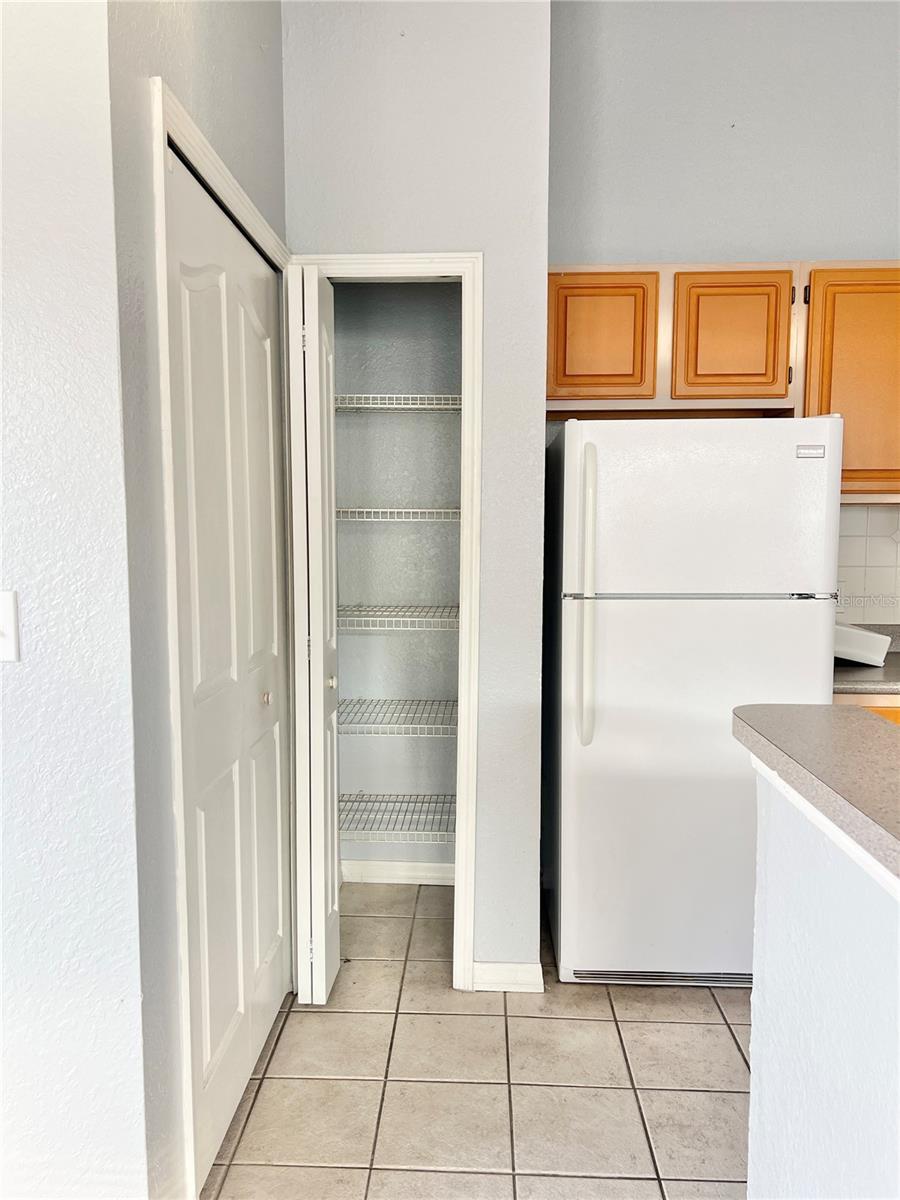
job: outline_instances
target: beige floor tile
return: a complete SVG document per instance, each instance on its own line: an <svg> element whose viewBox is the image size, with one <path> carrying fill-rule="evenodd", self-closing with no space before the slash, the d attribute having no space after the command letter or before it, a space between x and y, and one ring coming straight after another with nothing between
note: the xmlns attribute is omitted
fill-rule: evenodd
<svg viewBox="0 0 900 1200"><path fill-rule="evenodd" d="M287 1011L280 1011L277 1016L251 1074L251 1078L258 1079L262 1077L269 1062L287 1016Z"/></svg>
<svg viewBox="0 0 900 1200"><path fill-rule="evenodd" d="M382 916L411 917L415 909L418 885L384 884L351 882L342 884L340 891L339 908L342 916Z"/></svg>
<svg viewBox="0 0 900 1200"><path fill-rule="evenodd" d="M452 989L452 966L450 962L432 961L407 962L400 1002L400 1012L479 1014L503 1014L503 994L494 992L465 992Z"/></svg>
<svg viewBox="0 0 900 1200"><path fill-rule="evenodd" d="M747 1192L746 1184L729 1182L693 1181L680 1180L678 1181L664 1181L663 1186L666 1200L746 1200Z"/></svg>
<svg viewBox="0 0 900 1200"><path fill-rule="evenodd" d="M505 1028L502 1016L400 1014L397 1020L389 1071L389 1078L436 1081L507 1082L507 1073Z"/></svg>
<svg viewBox="0 0 900 1200"><path fill-rule="evenodd" d="M234 1165L229 1170L224 1187L219 1200L364 1200L368 1173L367 1169Z"/></svg>
<svg viewBox="0 0 900 1200"><path fill-rule="evenodd" d="M491 1175L481 1174L375 1170L372 1175L368 1196L369 1200L513 1200L512 1175Z"/></svg>
<svg viewBox="0 0 900 1200"><path fill-rule="evenodd" d="M290 1014L268 1068L266 1077L384 1078L394 1019L392 1014L307 1012Z"/></svg>
<svg viewBox="0 0 900 1200"><path fill-rule="evenodd" d="M661 1200L661 1192L655 1180L544 1176L530 1176L518 1175L516 1182L518 1200Z"/></svg>
<svg viewBox="0 0 900 1200"><path fill-rule="evenodd" d="M613 1015L605 985L561 983L554 969L544 968L544 993L508 993L508 1014L518 1016L587 1018L611 1020Z"/></svg>
<svg viewBox="0 0 900 1200"><path fill-rule="evenodd" d="M743 1024L751 1024L751 990L747 988L714 988L714 992L729 1022Z"/></svg>
<svg viewBox="0 0 900 1200"><path fill-rule="evenodd" d="M534 1087L514 1085L512 1089L516 1168L523 1173L652 1176L654 1169L634 1094L631 1090L553 1087Z"/></svg>
<svg viewBox="0 0 900 1200"><path fill-rule="evenodd" d="M691 1022L692 1021L714 1023L722 1021L722 1017L709 989L701 987L627 986L615 985L609 988L618 1020Z"/></svg>
<svg viewBox="0 0 900 1200"><path fill-rule="evenodd" d="M731 1027L746 1056L749 1058L750 1052L751 1025L733 1024Z"/></svg>
<svg viewBox="0 0 900 1200"><path fill-rule="evenodd" d="M414 922L413 932L409 952L409 960L452 960L452 919L417 918Z"/></svg>
<svg viewBox="0 0 900 1200"><path fill-rule="evenodd" d="M333 986L327 1005L295 1005L294 1011L311 1012L323 1011L330 1012L395 1012L403 971L403 959L381 960L356 959L342 964Z"/></svg>
<svg viewBox="0 0 900 1200"><path fill-rule="evenodd" d="M509 1017L508 1022L511 1081L515 1083L557 1084L602 1087L631 1086L616 1026L613 1022L517 1017Z"/></svg>
<svg viewBox="0 0 900 1200"><path fill-rule="evenodd" d="M419 890L419 894L415 916L422 918L452 918L454 902L454 887L447 885L422 885Z"/></svg>
<svg viewBox="0 0 900 1200"><path fill-rule="evenodd" d="M740 1091L749 1089L749 1072L726 1024L692 1024L635 1022L622 1024L621 1029L637 1088L659 1088Z"/></svg>
<svg viewBox="0 0 900 1200"><path fill-rule="evenodd" d="M388 1168L426 1168L475 1172L511 1171L508 1089L505 1085L475 1084L387 1082L374 1160L376 1166Z"/></svg>
<svg viewBox="0 0 900 1200"><path fill-rule="evenodd" d="M236 1111L214 1160L215 1164L226 1164L230 1162L244 1128L259 1087L259 1080L251 1079L246 1088Z"/></svg>
<svg viewBox="0 0 900 1200"><path fill-rule="evenodd" d="M368 1167L383 1084L376 1081L356 1081L268 1079L263 1082L235 1155L235 1162L242 1163Z"/></svg>
<svg viewBox="0 0 900 1200"><path fill-rule="evenodd" d="M748 1114L749 1097L745 1094L714 1092L640 1091L641 1101L662 1176L679 1179L737 1180L746 1179Z"/></svg>
<svg viewBox="0 0 900 1200"><path fill-rule="evenodd" d="M225 1165L213 1165L201 1190L200 1195L200 1200L216 1200L220 1194L220 1190L226 1174L227 1168Z"/></svg>
<svg viewBox="0 0 900 1200"><path fill-rule="evenodd" d="M348 917L342 916L340 921L341 954L343 959L401 959L405 957L411 922L410 918L386 917Z"/></svg>

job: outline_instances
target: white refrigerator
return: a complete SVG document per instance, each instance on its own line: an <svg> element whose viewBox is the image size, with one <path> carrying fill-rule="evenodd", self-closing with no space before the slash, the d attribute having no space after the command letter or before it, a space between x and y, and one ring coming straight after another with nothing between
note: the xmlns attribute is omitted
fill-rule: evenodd
<svg viewBox="0 0 900 1200"><path fill-rule="evenodd" d="M546 537L543 874L560 977L563 981L745 985L751 978L755 866L755 785L748 754L731 736L733 707L753 703L831 703L832 688L842 427L841 418L569 421L548 448Z"/></svg>

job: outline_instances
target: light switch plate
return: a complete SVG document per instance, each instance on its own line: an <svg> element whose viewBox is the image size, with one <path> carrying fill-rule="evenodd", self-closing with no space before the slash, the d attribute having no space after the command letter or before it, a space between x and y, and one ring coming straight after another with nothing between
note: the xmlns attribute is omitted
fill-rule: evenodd
<svg viewBox="0 0 900 1200"><path fill-rule="evenodd" d="M0 661L7 662L19 662L19 627L17 593L10 590L0 591Z"/></svg>

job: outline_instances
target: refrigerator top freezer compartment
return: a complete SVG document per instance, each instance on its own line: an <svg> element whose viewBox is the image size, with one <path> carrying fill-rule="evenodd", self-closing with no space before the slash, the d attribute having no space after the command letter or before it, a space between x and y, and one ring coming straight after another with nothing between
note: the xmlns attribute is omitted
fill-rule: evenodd
<svg viewBox="0 0 900 1200"><path fill-rule="evenodd" d="M564 458L563 503L565 514L561 592L567 595L804 595L829 596L836 592L842 422L837 416L746 421L715 419L665 421L567 422L561 448ZM810 445L822 450L814 457L807 456Z"/></svg>

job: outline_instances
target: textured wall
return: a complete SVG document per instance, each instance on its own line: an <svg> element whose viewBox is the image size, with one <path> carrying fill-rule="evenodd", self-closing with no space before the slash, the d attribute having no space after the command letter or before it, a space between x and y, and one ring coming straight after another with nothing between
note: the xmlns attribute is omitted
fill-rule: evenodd
<svg viewBox="0 0 900 1200"><path fill-rule="evenodd" d="M3 666L3 1195L11 1197L140 1197L146 1194L127 564L117 332L115 241L105 4L26 4L3 6L3 346L4 437L2 467L3 586L20 590L22 662Z"/></svg>
<svg viewBox="0 0 900 1200"><path fill-rule="evenodd" d="M161 74L276 231L284 231L280 5L266 2L129 2L109 4L109 64L114 158L132 638L142 969L150 1189L152 1195L183 1195L177 972L173 881L175 854L169 774L168 693L159 416L157 397L150 116L148 77Z"/></svg>
<svg viewBox="0 0 900 1200"><path fill-rule="evenodd" d="M539 756L540 668L549 51L549 11L545 3L288 3L284 4L287 227L289 244L297 252L483 251L485 258L483 495L476 883L476 959L483 961L538 961Z"/></svg>
<svg viewBox="0 0 900 1200"><path fill-rule="evenodd" d="M895 3L812 3L770 0L746 3L553 3L552 8L552 73L550 165L550 263L557 264L673 261L719 261L897 257L900 252L900 105L897 49L900 38L900 9Z"/></svg>

